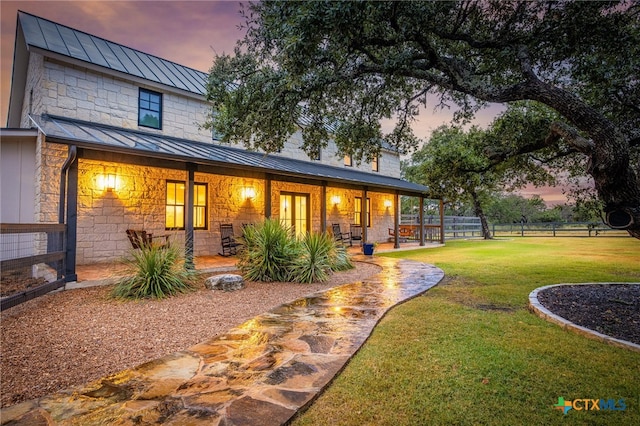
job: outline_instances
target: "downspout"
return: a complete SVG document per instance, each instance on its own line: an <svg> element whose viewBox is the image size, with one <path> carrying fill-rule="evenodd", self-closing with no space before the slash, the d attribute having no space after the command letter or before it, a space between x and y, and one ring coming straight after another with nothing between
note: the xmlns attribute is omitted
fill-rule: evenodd
<svg viewBox="0 0 640 426"><path fill-rule="evenodd" d="M65 214L66 192L66 187L67 177L68 171L70 167L77 158L77 148L75 145L71 145L69 148L68 156L61 168L60 177L60 190L59 213L59 223L64 225L65 221Z"/></svg>

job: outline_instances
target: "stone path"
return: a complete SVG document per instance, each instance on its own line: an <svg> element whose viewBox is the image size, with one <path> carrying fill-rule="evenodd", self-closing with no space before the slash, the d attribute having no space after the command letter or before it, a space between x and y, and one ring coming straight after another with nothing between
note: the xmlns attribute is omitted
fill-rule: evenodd
<svg viewBox="0 0 640 426"><path fill-rule="evenodd" d="M320 292L281 306L252 319L222 335L187 349L78 387L2 409L0 413L1 424L32 425L106 425L142 425L153 424L182 425L280 425L289 421L316 398L365 342L378 322L390 308L424 292L438 283L444 276L443 271L433 266L413 261L387 258L366 258L384 268L380 273L366 280Z"/></svg>

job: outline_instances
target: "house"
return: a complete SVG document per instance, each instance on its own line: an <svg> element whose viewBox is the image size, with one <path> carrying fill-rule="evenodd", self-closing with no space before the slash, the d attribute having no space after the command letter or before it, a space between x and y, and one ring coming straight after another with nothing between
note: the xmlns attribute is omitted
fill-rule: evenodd
<svg viewBox="0 0 640 426"><path fill-rule="evenodd" d="M329 224L339 223L345 233L353 223L363 225L363 241L387 241L390 229L398 229L400 195L428 198L428 188L401 179L399 153L386 148L373 163L357 164L348 157L338 157L335 145L330 144L317 158L309 158L300 148L300 134L294 134L280 153L266 155L221 142L201 126L211 108L205 99L206 73L22 12L18 12L12 82L7 127L0 130L1 141L2 223L66 223L66 280L75 279L75 265L118 260L130 247L125 230L142 229L155 234L169 234L195 255L214 255L220 251L220 225L230 223L239 231L244 224L277 217L299 233L331 229Z"/></svg>

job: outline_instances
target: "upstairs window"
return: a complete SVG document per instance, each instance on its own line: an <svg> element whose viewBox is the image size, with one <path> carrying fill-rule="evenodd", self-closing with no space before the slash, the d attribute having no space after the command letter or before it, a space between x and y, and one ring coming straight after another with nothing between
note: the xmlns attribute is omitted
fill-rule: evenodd
<svg viewBox="0 0 640 426"><path fill-rule="evenodd" d="M161 129L162 117L162 94L141 88L139 90L139 118L138 122L139 126L150 127L150 128Z"/></svg>
<svg viewBox="0 0 640 426"><path fill-rule="evenodd" d="M352 160L352 159L351 155L345 155L344 158L344 165L350 167L353 165Z"/></svg>
<svg viewBox="0 0 640 426"><path fill-rule="evenodd" d="M375 155L372 159L371 165L372 169L372 171L377 172L379 172L379 162L378 155Z"/></svg>

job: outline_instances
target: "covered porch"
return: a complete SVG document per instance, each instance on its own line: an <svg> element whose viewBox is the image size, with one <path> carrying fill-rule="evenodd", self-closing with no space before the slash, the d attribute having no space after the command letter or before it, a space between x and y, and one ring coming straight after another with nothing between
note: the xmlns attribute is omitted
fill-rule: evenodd
<svg viewBox="0 0 640 426"><path fill-rule="evenodd" d="M60 175L59 222L67 225L67 250L66 273L67 281L78 281L79 266L117 260L131 247L124 231L131 228L143 229L156 235L167 234L184 246L187 257L200 269L207 258L214 259L220 250L220 224L232 224L238 237L243 225L269 218L277 218L293 228L296 233L328 231L337 222L346 233L353 224L361 225L361 241L381 243L396 249L407 244L426 245L425 226L419 226L415 242L404 244L400 230L400 196L416 197L421 206L429 196L428 188L398 178L306 161L247 151L226 145L202 143L58 117L42 116L33 119L43 136L43 142L68 156L58 170ZM168 198L171 187L185 195ZM425 222L421 214L418 225Z"/></svg>

